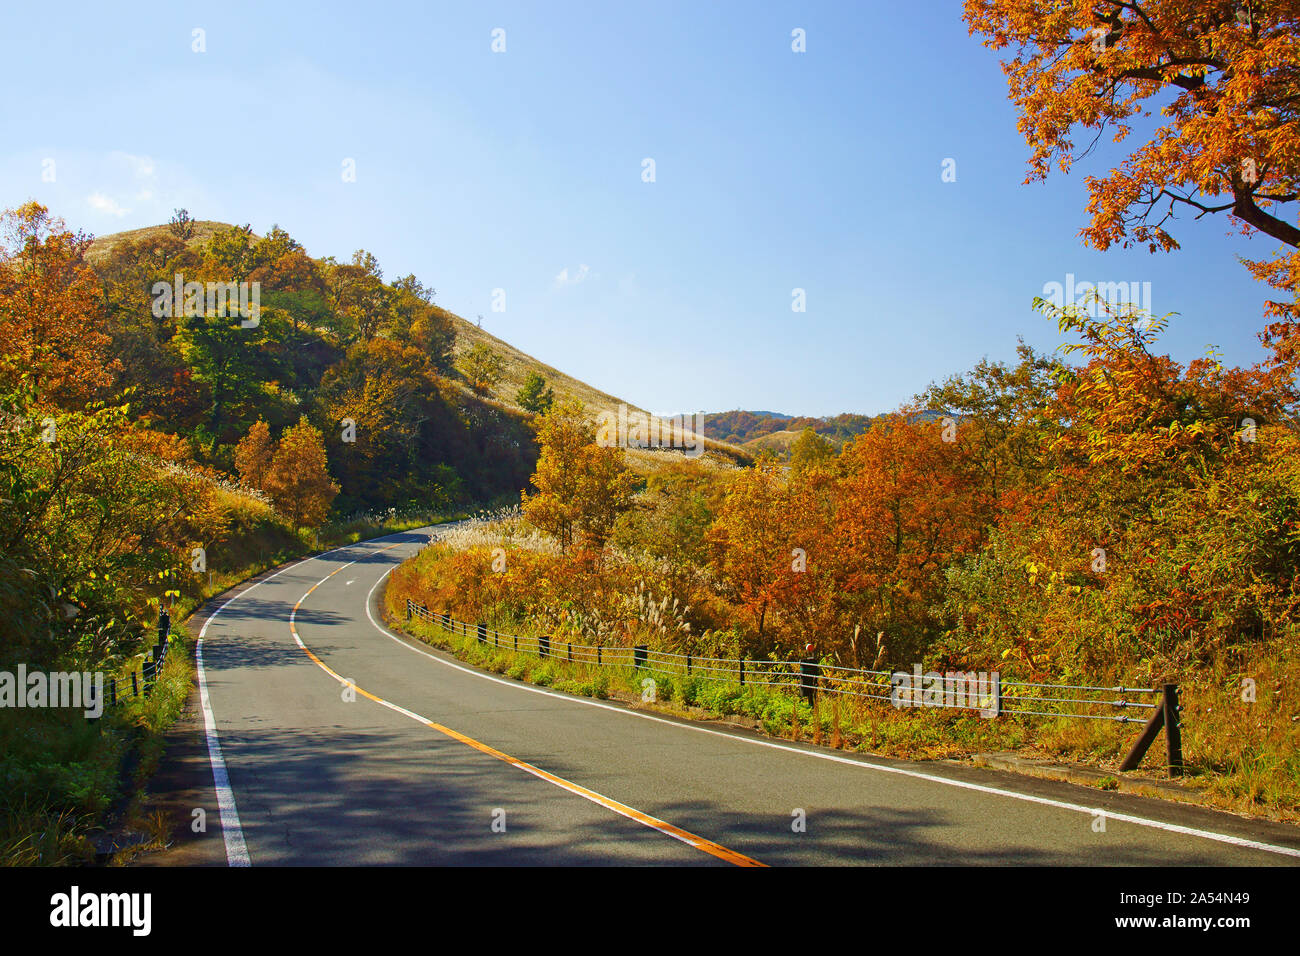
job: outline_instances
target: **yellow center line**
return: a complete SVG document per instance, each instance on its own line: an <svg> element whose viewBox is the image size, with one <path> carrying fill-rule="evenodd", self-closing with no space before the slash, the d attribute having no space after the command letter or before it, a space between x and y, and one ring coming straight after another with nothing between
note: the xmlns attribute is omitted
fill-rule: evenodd
<svg viewBox="0 0 1300 956"><path fill-rule="evenodd" d="M294 618L303 603L316 589L354 561L331 572L315 584L295 603L290 616L290 630L295 640L311 660L337 681L352 688L366 698L411 718L444 735L632 820L724 861L739 866L761 867L766 865L745 855L551 773L393 703L367 691L335 672L306 646L296 629ZM395 544L370 553L377 554L401 546Z"/></svg>

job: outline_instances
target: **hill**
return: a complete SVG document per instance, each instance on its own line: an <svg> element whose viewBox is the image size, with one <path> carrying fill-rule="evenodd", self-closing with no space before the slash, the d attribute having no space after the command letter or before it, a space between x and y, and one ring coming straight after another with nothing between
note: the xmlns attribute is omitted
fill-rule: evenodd
<svg viewBox="0 0 1300 956"><path fill-rule="evenodd" d="M734 410L723 412L706 414L704 431L708 437L722 442L755 448L770 448L783 451L807 426L839 445L867 430L873 422L872 417L851 413L821 417L794 416L778 412ZM791 437L782 437L781 433L789 432ZM758 442L769 437L770 441Z"/></svg>
<svg viewBox="0 0 1300 956"><path fill-rule="evenodd" d="M128 242L140 242L157 239L164 237L175 238L176 236L169 224L160 224L120 232L94 238L86 254L87 261L94 264L107 258L115 249ZM194 220L189 224L192 230L191 234L185 241L187 246L194 247L202 245L218 232L232 228L231 224L217 221L203 220ZM254 233L253 238L262 238Z"/></svg>
<svg viewBox="0 0 1300 956"><path fill-rule="evenodd" d="M531 374L541 375L558 400L580 400L593 422L603 412L617 413L620 405L644 414L647 410L633 402L600 390L543 362L458 315L433 303L430 297L425 308L436 315L436 321L447 323L452 341L448 362L438 370L445 376L444 385L461 393L461 401L467 405L492 406L513 418L526 414L516 401L517 392ZM148 258L151 250L158 259L167 248L177 249L177 234L170 224L158 224L95 238L87 252L87 261L103 272L117 257ZM322 366L338 362L347 342L319 323L327 317L328 308L320 308L307 319L321 335L315 340L296 342L298 353ZM480 344L492 350L502 361L501 376L490 388L474 390L459 369L466 354ZM208 220L192 220L184 244L185 252L198 254L212 237L234 228L231 224ZM727 464L744 464L752 460L750 453L729 443L716 440L705 433L705 453ZM323 278L343 269L358 270L361 266L332 264L329 260L303 255ZM633 454L633 467L640 471L654 471L664 456ZM266 238L247 230L247 239L250 244L266 242ZM326 290L327 277L321 286L322 299L332 302L333 290ZM271 237L292 241L279 227L272 227ZM264 298L274 298L274 294L264 286ZM149 249L156 240L158 249Z"/></svg>

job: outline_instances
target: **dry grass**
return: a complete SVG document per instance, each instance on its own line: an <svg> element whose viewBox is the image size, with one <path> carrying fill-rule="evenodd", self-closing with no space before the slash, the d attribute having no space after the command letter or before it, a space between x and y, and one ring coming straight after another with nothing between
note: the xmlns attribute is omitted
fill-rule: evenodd
<svg viewBox="0 0 1300 956"><path fill-rule="evenodd" d="M502 378L493 392L497 399L517 409L513 398L530 373L535 372L543 376L554 391L557 400L574 399L581 401L594 420L595 410L608 407L617 408L620 403L635 407L627 401L595 388L564 373L517 349L503 340L480 328L476 324L449 312L453 319L457 337L453 355L457 361L477 344L484 344L497 353L505 363Z"/></svg>
<svg viewBox="0 0 1300 956"><path fill-rule="evenodd" d="M782 430L767 434L745 442L741 447L752 453L757 453L761 451L772 451L784 457L788 457L791 447L800 436L801 432L789 430Z"/></svg>
<svg viewBox="0 0 1300 956"><path fill-rule="evenodd" d="M138 241L171 235L169 225L161 224L111 234L95 238L87 251L86 258L92 263L110 254L116 246L129 241ZM193 234L187 241L187 246L194 246L207 241L211 236L220 231L231 228L231 224L217 221L193 221Z"/></svg>
<svg viewBox="0 0 1300 956"><path fill-rule="evenodd" d="M443 532L439 542L456 551L464 551L476 548L519 548L544 553L559 554L558 542L529 525L522 517L520 508L516 506L489 512L481 512Z"/></svg>

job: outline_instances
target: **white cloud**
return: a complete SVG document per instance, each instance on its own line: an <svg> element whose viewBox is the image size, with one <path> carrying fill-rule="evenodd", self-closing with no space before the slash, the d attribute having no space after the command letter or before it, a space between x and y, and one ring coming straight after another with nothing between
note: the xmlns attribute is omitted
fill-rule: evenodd
<svg viewBox="0 0 1300 956"><path fill-rule="evenodd" d="M145 179L152 178L155 173L155 163L150 157L131 154L120 151L113 151L110 155L110 161L126 165L137 178Z"/></svg>
<svg viewBox="0 0 1300 956"><path fill-rule="evenodd" d="M88 196L86 201L94 210L118 217L125 215L129 210L119 205L114 199L99 192L95 192Z"/></svg>
<svg viewBox="0 0 1300 956"><path fill-rule="evenodd" d="M590 274L590 270L587 264L580 264L571 276L567 266L563 268L555 278L555 284L557 288L562 288L579 284L586 280Z"/></svg>

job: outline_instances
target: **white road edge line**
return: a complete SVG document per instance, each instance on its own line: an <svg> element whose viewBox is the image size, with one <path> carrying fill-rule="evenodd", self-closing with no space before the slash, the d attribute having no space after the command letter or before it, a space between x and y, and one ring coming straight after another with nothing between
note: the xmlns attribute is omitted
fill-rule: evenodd
<svg viewBox="0 0 1300 956"><path fill-rule="evenodd" d="M195 647L196 670L199 684L200 700L205 726L205 735L222 828L228 867L249 867L251 862L239 818L235 798L222 752L214 713L211 706L203 659L203 641L210 625L229 605L271 579L302 564L358 545L351 544L303 558L275 572L229 598L205 620ZM395 537L406 532L385 536Z"/></svg>
<svg viewBox="0 0 1300 956"><path fill-rule="evenodd" d="M689 731L727 738L731 740L884 773L890 773L945 785L1090 815L1103 814L1106 820L1112 820L1291 857L1300 858L1300 849L1265 843L1219 833L1080 805L952 779L902 768L891 767L788 746L769 741L746 737L657 717L644 713L550 691L526 684L489 675L475 669L451 662L413 646L376 621L371 611L373 593L394 568L390 568L376 580L365 597L366 616L377 630L405 648L446 666L515 689L667 725Z"/></svg>

